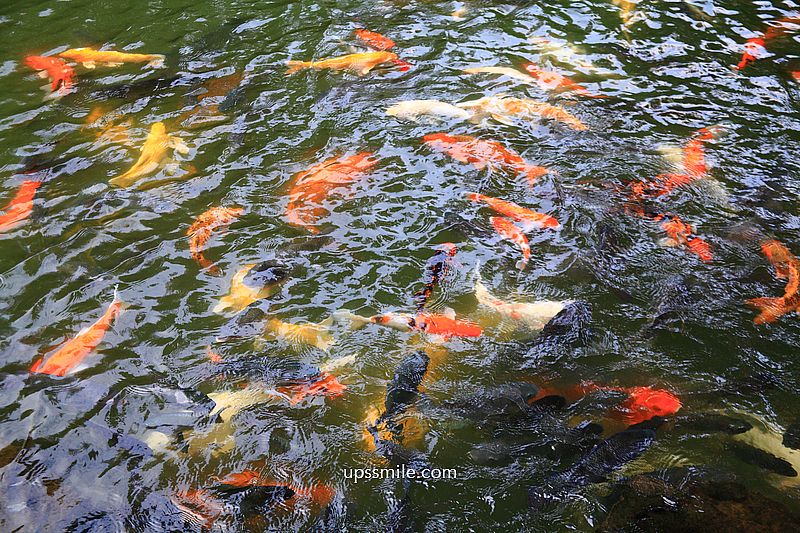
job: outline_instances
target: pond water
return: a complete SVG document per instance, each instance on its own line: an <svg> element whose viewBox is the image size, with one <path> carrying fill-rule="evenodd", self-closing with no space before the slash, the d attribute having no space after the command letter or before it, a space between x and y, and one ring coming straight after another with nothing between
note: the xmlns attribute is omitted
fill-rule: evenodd
<svg viewBox="0 0 800 533"><path fill-rule="evenodd" d="M37 182L31 211L0 237L0 522L4 531L346 530L351 531L584 531L623 528L785 528L800 509L798 400L800 324L786 285L798 280L797 265L772 239L800 255L797 144L800 137L798 28L790 22L800 11L793 2L683 1L427 2L423 0L321 2L10 0L0 7L0 204L11 202L25 182ZM557 105L587 127L547 118L407 119L385 113L394 102L425 99L457 104L494 94ZM402 331L356 318L415 311L432 256L450 266L426 303L427 316L457 317L483 328L480 337ZM53 56L78 47L164 55L161 60L114 65L68 60L75 76L58 99L24 60L29 56ZM464 196L469 191L504 199L556 218L560 225L527 231L532 255L522 271L520 247L497 233L493 210ZM359 76L351 70L305 69L287 76L286 61L308 61L370 51L353 31L363 27L393 39L398 58ZM352 166L333 174L338 190L305 189L306 200L324 201L300 224L292 216L299 174L325 161L371 152L363 172ZM102 317L115 296L124 303L94 344L82 337L69 346L87 357L63 372L41 372L57 348ZM109 183L135 165L156 122L166 128L165 152L131 188ZM567 309L537 337L552 313L531 328L514 311L504 318L490 303L564 301ZM397 467L455 469L454 480L354 479L354 470ZM680 401L661 418L637 417L624 409L639 390ZM242 209L197 231L202 257L190 250L189 230L201 214L217 206ZM748 299L785 296L786 314L762 325ZM224 309L217 306L246 265L257 265L244 280L254 298ZM485 164L500 148L437 133L495 141L523 157ZM582 85L546 86L530 63ZM665 242L675 221L692 226L674 247ZM543 166L550 171L528 184L519 165ZM736 71L749 38L767 37L750 45L758 58ZM486 72L464 73L479 66L515 69L519 76ZM476 298L476 268L493 299Z"/></svg>

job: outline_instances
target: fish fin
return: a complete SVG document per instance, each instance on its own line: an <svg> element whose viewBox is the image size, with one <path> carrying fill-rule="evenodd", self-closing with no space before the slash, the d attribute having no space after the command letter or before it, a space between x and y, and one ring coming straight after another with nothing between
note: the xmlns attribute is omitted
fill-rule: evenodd
<svg viewBox="0 0 800 533"><path fill-rule="evenodd" d="M445 307L442 314L448 318L455 320L456 316L456 314L454 310L453 309L449 307Z"/></svg>
<svg viewBox="0 0 800 533"><path fill-rule="evenodd" d="M468 108L481 107L483 98L472 100L471 100L455 104L458 107L466 109Z"/></svg>
<svg viewBox="0 0 800 533"><path fill-rule="evenodd" d="M539 166L533 165L527 165L524 170L524 172L528 180L530 186L532 187L535 182L542 176L548 173L549 171L547 168Z"/></svg>
<svg viewBox="0 0 800 533"><path fill-rule="evenodd" d="M372 66L365 66L363 67L356 72L360 76L364 76L368 74L372 70Z"/></svg>
<svg viewBox="0 0 800 533"><path fill-rule="evenodd" d="M146 64L146 67L154 68L157 69L164 68L165 59L166 59L164 55L157 55L156 57Z"/></svg>
<svg viewBox="0 0 800 533"><path fill-rule="evenodd" d="M291 60L286 63L288 68L287 69L286 75L289 75L304 69L311 67L312 63L305 61L297 61Z"/></svg>
<svg viewBox="0 0 800 533"><path fill-rule="evenodd" d="M224 313L227 308L232 307L232 303L230 301L230 296L223 296L220 300L215 306L212 310L213 313L220 314Z"/></svg>
<svg viewBox="0 0 800 533"><path fill-rule="evenodd" d="M677 240L670 237L665 237L658 240L658 245L662 247L672 248L680 246L680 244Z"/></svg>
<svg viewBox="0 0 800 533"><path fill-rule="evenodd" d="M482 278L480 272L480 260L477 260L474 272L474 275L476 283L477 284L482 282Z"/></svg>
<svg viewBox="0 0 800 533"><path fill-rule="evenodd" d="M491 113L491 117L496 121L502 124L508 125L509 126L513 126L515 125L513 121L509 118L506 116L495 113Z"/></svg>
<svg viewBox="0 0 800 533"><path fill-rule="evenodd" d="M753 321L757 324L762 324L772 322L789 311L786 307L784 299L779 297L762 297L746 300L746 304L761 312Z"/></svg>
<svg viewBox="0 0 800 533"><path fill-rule="evenodd" d="M111 67L119 67L123 65L123 63L117 62L110 62L106 63L106 66Z"/></svg>
<svg viewBox="0 0 800 533"><path fill-rule="evenodd" d="M528 261L527 259L522 259L515 263L515 265L519 270L523 270L526 268Z"/></svg>
<svg viewBox="0 0 800 533"><path fill-rule="evenodd" d="M31 372L38 372L42 365L44 360L43 358L39 358L38 360L34 362L30 369Z"/></svg>
<svg viewBox="0 0 800 533"><path fill-rule="evenodd" d="M334 321L334 317L332 315L318 323L319 327L327 329L328 328L332 325Z"/></svg>
<svg viewBox="0 0 800 533"><path fill-rule="evenodd" d="M48 78L48 74L46 71L42 70L37 72L37 76L42 79L44 79ZM48 84L48 88L50 87Z"/></svg>
<svg viewBox="0 0 800 533"><path fill-rule="evenodd" d="M86 61L88 62L83 62L82 65L83 67L91 70L96 68L96 63L93 61Z"/></svg>

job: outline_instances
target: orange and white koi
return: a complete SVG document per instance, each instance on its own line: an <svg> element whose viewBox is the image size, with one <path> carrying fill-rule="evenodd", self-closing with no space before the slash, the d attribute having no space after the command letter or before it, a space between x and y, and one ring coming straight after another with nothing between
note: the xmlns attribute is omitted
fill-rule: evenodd
<svg viewBox="0 0 800 533"><path fill-rule="evenodd" d="M479 74L483 73L500 75L509 77L526 84L531 85L538 85L532 77L516 69L507 67L498 67L486 66L484 67L473 67L462 70L466 74Z"/></svg>
<svg viewBox="0 0 800 533"><path fill-rule="evenodd" d="M373 69L381 64L390 63L396 64L399 59L397 55L393 53L384 51L377 51L361 53L350 54L338 57L316 61L287 61L288 70L285 74L289 75L304 69L324 70L324 69L353 71L360 76L366 75Z"/></svg>
<svg viewBox="0 0 800 533"><path fill-rule="evenodd" d="M29 217L33 209L33 203L36 191L41 185L42 181L28 180L23 182L12 199L3 208L3 212L0 216L0 233L8 232L19 225Z"/></svg>
<svg viewBox="0 0 800 533"><path fill-rule="evenodd" d="M309 396L326 396L334 398L342 395L347 387L343 384L339 382L335 376L325 371L309 381L278 388L278 392L288 396L290 404L294 405L302 401Z"/></svg>
<svg viewBox="0 0 800 533"><path fill-rule="evenodd" d="M458 107L472 110L474 114L473 120L479 121L486 116L490 116L495 120L503 124L512 125L515 118L529 121L541 117L548 118L562 123L577 131L584 131L589 128L576 117L568 112L562 107L523 98L516 98L503 95L485 97L457 104Z"/></svg>
<svg viewBox="0 0 800 533"><path fill-rule="evenodd" d="M382 34L361 28L357 28L354 32L357 38L369 47L378 51L384 51L389 50L395 47L395 42Z"/></svg>
<svg viewBox="0 0 800 533"><path fill-rule="evenodd" d="M203 255L203 249L215 230L229 225L240 217L244 212L244 208L231 208L220 206L209 209L197 217L197 218L187 231L187 235L189 238L189 246L192 256L200 265L203 269L207 269L212 273L218 273L219 269Z"/></svg>
<svg viewBox="0 0 800 533"><path fill-rule="evenodd" d="M609 98L605 95L599 95L592 93L587 89L571 80L567 77L556 72L543 70L533 63L529 63L523 66L527 72L535 81L542 90L558 93L570 92L584 97L593 98Z"/></svg>
<svg viewBox="0 0 800 533"><path fill-rule="evenodd" d="M497 198L487 196L477 193L467 193L467 197L474 202L479 203L483 203L496 212L517 222L522 223L524 231L529 231L534 228L560 228L558 220L551 216L543 213L539 213L523 207L515 203Z"/></svg>
<svg viewBox="0 0 800 533"><path fill-rule="evenodd" d="M56 57L36 56L27 56L24 61L26 65L38 71L45 76L49 76L51 80L51 92L57 92L62 96L67 94L72 91L74 85L75 75L74 70L63 60Z"/></svg>
<svg viewBox="0 0 800 533"><path fill-rule="evenodd" d="M800 313L800 271L800 260L789 251L783 244L776 240L769 240L762 243L761 248L763 252L775 269L776 278L788 280L782 297L764 297L747 300L748 305L757 309L761 312L754 320L754 324L763 324L773 322L783 315L793 312Z"/></svg>
<svg viewBox="0 0 800 533"><path fill-rule="evenodd" d="M99 345L114 319L118 316L122 309L123 303L118 297L115 289L113 300L101 317L90 326L81 330L74 338L70 340L45 360L41 357L31 367L31 372L47 374L62 377L79 365Z"/></svg>
<svg viewBox="0 0 800 533"><path fill-rule="evenodd" d="M167 158L168 150L173 149L180 153L188 153L189 149L179 137L167 134L165 125L162 121L153 124L142 148L141 155L133 166L126 172L110 180L110 184L117 187L129 187L141 178L151 174L160 168Z"/></svg>
<svg viewBox="0 0 800 533"><path fill-rule="evenodd" d="M415 315L400 313L388 313L381 315L376 315L369 318L369 322L393 328L402 331L419 331L431 335L441 337L446 340L452 337L480 337L483 333L483 329L478 325L472 322L455 318L454 313L450 316L441 314L421 313ZM357 320L361 318L356 315L350 315L351 319Z"/></svg>
<svg viewBox="0 0 800 533"><path fill-rule="evenodd" d="M494 228L503 238L512 242L519 247L523 255L523 259L517 262L516 266L521 270L525 268L531 256L531 249L527 238L524 234L510 219L503 217L491 217L490 220Z"/></svg>
<svg viewBox="0 0 800 533"><path fill-rule="evenodd" d="M770 27L764 32L762 36L748 39L744 46L744 51L741 60L733 69L740 71L758 59L765 57L768 53L766 48L768 43L775 39L783 36L788 33L797 32L800 28L800 17L794 16L792 17L786 17L770 23Z"/></svg>
<svg viewBox="0 0 800 533"><path fill-rule="evenodd" d="M530 186L540 177L548 172L546 168L529 164L518 154L495 141L482 139L466 135L452 135L443 133L424 135L423 142L435 150L442 152L463 163L470 163L474 168L481 170L487 167L499 167L515 172L525 174Z"/></svg>
<svg viewBox="0 0 800 533"><path fill-rule="evenodd" d="M351 156L330 158L295 176L289 186L289 200L285 213L290 224L302 227L313 233L320 233L316 226L319 220L328 213L328 209L322 205L334 191L341 190L346 197L348 192L345 187L359 180L365 176L368 170L377 164L378 160L373 158L373 152L363 152Z"/></svg>
<svg viewBox="0 0 800 533"><path fill-rule="evenodd" d="M147 63L146 67L161 68L164 66L165 56L160 54L148 54L130 53L114 51L102 51L89 48L73 48L57 54L62 58L68 59L82 64L85 68L94 69L97 64L103 64L109 66L117 66L127 63Z"/></svg>
<svg viewBox="0 0 800 533"><path fill-rule="evenodd" d="M473 117L471 113L457 106L436 100L409 100L399 102L387 108L386 113L387 115L416 122L422 119L444 119L467 120Z"/></svg>

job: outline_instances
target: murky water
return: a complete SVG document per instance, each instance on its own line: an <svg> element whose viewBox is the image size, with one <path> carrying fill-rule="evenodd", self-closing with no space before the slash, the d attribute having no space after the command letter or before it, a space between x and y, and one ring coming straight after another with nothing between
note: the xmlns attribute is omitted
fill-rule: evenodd
<svg viewBox="0 0 800 533"><path fill-rule="evenodd" d="M603 421L614 395L594 394L547 412L497 413L496 388L515 381L563 389L582 381L620 387L647 386L669 390L683 402L642 455L610 477L665 472L703 481L725 475L735 495L798 510L798 477L778 474L752 458L752 447L799 462L780 442L783 431L797 422L800 322L792 313L769 325L756 325L746 299L781 295L784 285L759 249L759 235L777 239L798 254L798 86L789 71L800 70L797 34L775 39L766 57L736 73L744 43L797 6L775 2L641 2L622 26L622 6L602 0L535 3L336 2L28 1L0 5L0 197L10 199L25 179L42 180L30 219L0 239L0 326L3 367L0 391L0 522L4 531L148 531L192 529L175 497L247 468L304 490L328 486L335 494L324 510L307 499L245 519L225 510L212 527L234 530L297 529L461 531L593 529L612 526L614 483L587 484L543 509L529 511L528 488L545 486L591 450L570 429L585 420ZM289 280L246 312L293 323L320 322L341 308L362 315L413 311L426 259L445 241L459 249L448 279L433 295L430 309L481 322L485 336L444 341L373 325L352 331L343 321L330 326L335 342L326 350L259 335L261 324L212 312L242 266L274 259L289 271ZM403 416L408 423L403 449L427 465L457 469L457 479L410 483L345 479L345 469L385 466L363 427L370 410L383 411L387 386L401 362L420 349L432 355L418 401ZM659 223L627 211L624 186L675 169L662 147L684 147L698 129L715 125L725 132L705 145L708 176L653 202L654 210L677 214L711 245L714 260L704 263L684 247L663 247ZM459 102L501 93L562 105L589 127L580 132L546 119L533 124L414 123L385 116L388 104L413 98ZM475 300L473 271L479 261L484 285L506 300L574 300L591 304L591 334L570 346L530 350L537 333L513 330ZM326 158L371 151L379 161L323 219L318 235L287 223L285 214L291 177ZM166 55L165 66L76 67L76 91L60 99L43 101L42 81L22 61L27 55L50 55L83 45ZM553 170L532 186L504 171L477 170L423 144L422 136L440 131L498 140L530 162ZM363 77L344 72L304 71L285 77L286 60L314 60L364 50L352 33L361 26L391 37L412 69L380 68ZM532 256L526 271L516 269L520 251L493 231L487 210L464 199L465 190L500 197L557 217L561 228L529 232ZM32 363L101 317L116 286L127 307L80 369L62 378L28 372ZM107 182L133 166L153 123L162 122L189 147L172 175L160 169L143 190L112 188ZM500 75L462 73L466 67L520 67L526 60L557 69L606 99L559 96ZM190 253L187 231L199 214L218 205L243 207L244 215L212 236L204 253L221 271L202 270ZM330 371L348 388L338 397L311 396L296 404L269 394L333 361L343 363ZM258 397L225 423L214 420L210 398L247 387ZM735 417L758 428L733 437L701 417L713 414ZM553 56L537 37L572 44L574 52ZM170 439L154 452L145 443L163 434ZM209 361L208 345L226 362Z"/></svg>

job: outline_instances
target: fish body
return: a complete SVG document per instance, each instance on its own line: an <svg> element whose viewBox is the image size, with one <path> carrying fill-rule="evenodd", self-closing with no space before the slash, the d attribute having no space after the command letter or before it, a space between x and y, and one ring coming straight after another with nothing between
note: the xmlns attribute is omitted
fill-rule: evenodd
<svg viewBox="0 0 800 533"><path fill-rule="evenodd" d="M519 246L524 258L518 262L517 266L520 270L524 269L531 256L531 249L527 238L524 234L510 219L503 217L491 217L490 220L495 230L501 236L505 239L510 241Z"/></svg>
<svg viewBox="0 0 800 533"><path fill-rule="evenodd" d="M558 93L569 92L585 97L592 98L607 98L607 96L594 94L584 87L574 82L567 77L556 72L543 70L533 63L527 63L524 68L527 72L542 90Z"/></svg>
<svg viewBox="0 0 800 533"><path fill-rule="evenodd" d="M58 91L59 95L64 95L70 93L74 85L75 75L74 70L63 60L56 57L36 56L27 56L24 61L27 66L41 72L46 72L51 80L51 91L54 92Z"/></svg>
<svg viewBox="0 0 800 533"><path fill-rule="evenodd" d="M71 60L82 64L88 68L94 68L98 64L104 64L110 66L114 66L126 63L147 63L147 67L160 68L164 66L165 56L160 54L146 54L130 53L114 51L101 51L90 48L73 48L57 54L62 58Z"/></svg>
<svg viewBox="0 0 800 533"><path fill-rule="evenodd" d="M387 115L416 122L423 118L468 120L472 114L458 106L436 100L407 100L391 105L386 111Z"/></svg>
<svg viewBox="0 0 800 533"><path fill-rule="evenodd" d="M467 74L477 74L484 73L508 76L518 81L531 85L537 85L536 81L530 76L513 68L505 67L475 67L464 69L463 72Z"/></svg>
<svg viewBox="0 0 800 533"><path fill-rule="evenodd" d="M776 240L768 240L762 244L761 249L775 269L776 278L787 280L783 297L765 297L746 300L748 305L757 309L761 312L754 320L754 324L763 324L773 322L785 314L792 312L800 313L800 295L797 291L800 287L800 261L783 244Z"/></svg>
<svg viewBox="0 0 800 533"><path fill-rule="evenodd" d="M343 394L347 387L343 384L339 382L335 376L327 372L323 372L311 380L303 383L278 388L278 392L287 395L292 406L299 403L309 396L320 396L337 397Z"/></svg>
<svg viewBox="0 0 800 533"><path fill-rule="evenodd" d="M649 420L655 417L665 417L673 415L681 409L682 404L678 397L666 390L647 387L640 387L620 388L606 387L610 390L618 390L625 393L628 397L616 408L612 411L611 415L625 422L629 427Z"/></svg>
<svg viewBox="0 0 800 533"><path fill-rule="evenodd" d="M500 300L491 294L482 282L478 265L476 271L475 294L479 304L490 308L507 318L517 322L522 323L535 330L541 329L571 301L550 301L546 300L534 302L508 302Z"/></svg>
<svg viewBox="0 0 800 533"><path fill-rule="evenodd" d="M459 103L458 107L473 110L476 116L490 116L499 122L506 124L513 124L512 119L531 121L541 117L551 119L564 124L577 131L584 131L589 128L576 117L568 112L562 106L554 106L549 104L528 99L505 96L490 96L475 100Z"/></svg>
<svg viewBox="0 0 800 533"><path fill-rule="evenodd" d="M30 216L33 208L33 201L37 190L41 185L42 181L28 180L23 182L12 199L3 208L3 212L0 216L0 233L8 232L16 227Z"/></svg>
<svg viewBox="0 0 800 533"><path fill-rule="evenodd" d="M355 30L355 34L358 39L372 49L379 51L384 51L389 50L395 47L395 42L382 34L361 28Z"/></svg>
<svg viewBox="0 0 800 533"><path fill-rule="evenodd" d="M187 231L187 235L189 238L189 246L192 257L198 262L203 269L209 269L210 272L215 273L219 272L219 268L215 266L203 255L203 249L215 230L227 226L239 218L244 212L244 208L232 208L221 206L209 208L197 218ZM243 272L242 277L243 279L247 272Z"/></svg>
<svg viewBox="0 0 800 533"><path fill-rule="evenodd" d="M276 400L275 393L254 385L248 385L247 387L230 391L217 392L208 394L208 396L215 404L209 415L211 417L218 413L221 421L228 423L236 414L250 406Z"/></svg>
<svg viewBox="0 0 800 533"><path fill-rule="evenodd" d="M518 154L495 141L482 139L466 135L452 135L443 133L424 135L423 142L435 150L446 153L458 161L472 164L474 168L481 170L487 167L499 167L511 171L524 174L531 186L540 177L548 172L546 168L529 164Z"/></svg>
<svg viewBox="0 0 800 533"><path fill-rule="evenodd" d="M482 335L483 331L481 327L471 322L440 314L420 313L415 315L396 313L388 313L383 315L377 315L370 318L371 322L402 331L420 331L430 335L439 336L446 340L452 337L478 337Z"/></svg>
<svg viewBox="0 0 800 533"><path fill-rule="evenodd" d="M456 252L456 247L451 243L445 243L438 246L437 250L431 258L426 262L425 271L424 287L421 291L417 292L414 296L417 301L417 313L422 311L434 290L441 282L449 270Z"/></svg>
<svg viewBox="0 0 800 533"><path fill-rule="evenodd" d="M268 320L265 325L264 334L268 336L276 337L287 341L294 344L313 346L323 351L327 351L334 344L334 339L328 330L333 321L331 317L319 323L307 323L295 324L283 321L274 318Z"/></svg>
<svg viewBox="0 0 800 533"><path fill-rule="evenodd" d="M285 213L290 224L304 228L313 233L318 233L317 222L330 211L322 205L331 195L335 191L341 189L347 194L347 187L364 177L368 171L377 164L378 160L373 158L373 152L363 152L351 156L335 157L326 160L295 176L289 186L289 200Z"/></svg>
<svg viewBox="0 0 800 533"><path fill-rule="evenodd" d="M104 313L97 321L87 328L82 329L77 335L61 347L46 360L40 358L31 366L31 372L47 374L62 377L79 365L99 344L114 320L122 310L123 303L118 298L115 291L114 298Z"/></svg>
<svg viewBox="0 0 800 533"><path fill-rule="evenodd" d="M233 312L239 312L258 300L268 297L277 286L288 278L289 273L287 269L281 265L270 261L259 264L248 264L241 268L233 277L231 281L231 288L227 296L222 297L212 312L219 313L229 310Z"/></svg>
<svg viewBox="0 0 800 533"><path fill-rule="evenodd" d="M334 58L319 60L321 61L287 61L288 69L286 73L288 75L304 69L312 68L310 69L321 70L327 69L334 70L347 70L352 71L361 76L368 74L371 70L379 65L386 63L395 63L400 60L397 55L393 53L385 51L375 51L373 52L350 54Z"/></svg>
<svg viewBox="0 0 800 533"><path fill-rule="evenodd" d="M133 166L126 172L110 180L110 184L117 187L129 187L141 178L154 173L167 159L168 152L171 147L181 153L188 153L189 148L184 145L179 137L169 135L163 122L153 124L142 148L141 155Z"/></svg>
<svg viewBox="0 0 800 533"><path fill-rule="evenodd" d="M556 228L560 227L559 222L553 217L547 214L539 213L523 207L515 203L477 193L467 193L467 197L474 202L479 203L483 203L499 214L523 224L524 229L527 231L534 228Z"/></svg>

